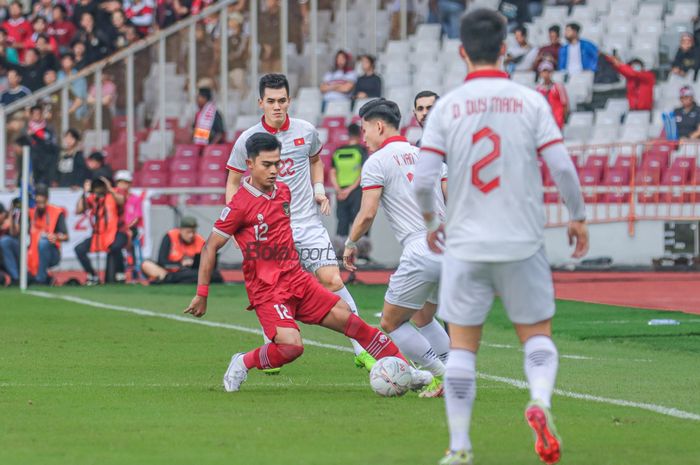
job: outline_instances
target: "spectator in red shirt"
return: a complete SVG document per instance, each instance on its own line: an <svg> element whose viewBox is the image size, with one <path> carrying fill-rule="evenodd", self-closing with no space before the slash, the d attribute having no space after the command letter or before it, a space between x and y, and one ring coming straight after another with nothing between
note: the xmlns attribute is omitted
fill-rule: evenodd
<svg viewBox="0 0 700 465"><path fill-rule="evenodd" d="M535 61L533 70L537 70L542 62L546 60L551 61L556 69L558 65L558 61L559 51L561 47L561 40L560 35L561 31L560 26L554 25L549 28L549 34L550 44L542 47L540 47L537 57Z"/></svg>
<svg viewBox="0 0 700 465"><path fill-rule="evenodd" d="M644 64L639 58L634 58L627 65L615 56L605 55L606 60L610 62L618 73L625 77L627 81L627 97L629 105L629 109L632 111L652 110L654 100L653 93L656 77L652 71L645 70Z"/></svg>
<svg viewBox="0 0 700 465"><path fill-rule="evenodd" d="M147 34L153 24L154 20L155 7L151 0L126 0L123 5L123 7L126 18L130 20L132 24L138 27L139 31L143 34Z"/></svg>
<svg viewBox="0 0 700 465"><path fill-rule="evenodd" d="M552 76L554 69L554 65L549 61L544 61L538 66L538 71L542 82L537 87L537 91L543 95L551 106L554 118L559 128L563 128L569 111L569 104L568 97L564 85L553 81Z"/></svg>
<svg viewBox="0 0 700 465"><path fill-rule="evenodd" d="M3 28L7 31L8 41L8 45L19 49L23 48L25 40L29 37L32 32L32 28L30 24L22 15L22 7L20 2L15 1L10 4L9 9L10 18L4 23Z"/></svg>
<svg viewBox="0 0 700 465"><path fill-rule="evenodd" d="M65 6L60 4L53 7L53 20L48 29L48 34L56 41L60 53L63 54L70 51L70 44L77 30L73 22L67 19L67 11Z"/></svg>
<svg viewBox="0 0 700 465"><path fill-rule="evenodd" d="M42 34L47 34L47 22L45 18L41 16L37 16L32 23L33 32L25 41L24 49L36 48L38 39ZM58 55L58 46L56 41L52 36L47 35L48 40L51 47L52 52L56 55Z"/></svg>

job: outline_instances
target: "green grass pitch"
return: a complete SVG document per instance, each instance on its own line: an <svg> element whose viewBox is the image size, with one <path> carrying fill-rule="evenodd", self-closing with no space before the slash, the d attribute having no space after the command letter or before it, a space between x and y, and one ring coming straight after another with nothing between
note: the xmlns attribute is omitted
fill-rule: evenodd
<svg viewBox="0 0 700 465"><path fill-rule="evenodd" d="M6 291L0 292L0 465L162 464L297 465L363 464L434 465L448 444L443 400L419 398L413 393L394 399L379 398L370 390L366 373L354 367L351 354L331 348L307 346L304 356L272 378L253 371L240 393L226 394L220 381L232 354L261 344L261 336L234 329L231 325L257 329L255 315L244 310L248 302L242 285L213 286L206 321L228 324L228 328L207 326ZM700 316L566 302L559 302L554 335L561 355L558 388L563 392L554 397L554 410L564 442L563 464L598 465L700 465ZM522 378L522 356L509 323L498 305L488 322L478 364L480 374L472 431L477 465L537 464L531 434L522 416L528 393L516 385ZM192 297L195 286L181 287L119 287L43 289L49 293L178 316ZM352 286L352 291L364 317L374 325L383 299L384 287ZM305 339L348 348L345 338L322 328L302 326ZM647 326L651 318L676 318L680 326ZM690 420L667 415L668 411L693 416Z"/></svg>

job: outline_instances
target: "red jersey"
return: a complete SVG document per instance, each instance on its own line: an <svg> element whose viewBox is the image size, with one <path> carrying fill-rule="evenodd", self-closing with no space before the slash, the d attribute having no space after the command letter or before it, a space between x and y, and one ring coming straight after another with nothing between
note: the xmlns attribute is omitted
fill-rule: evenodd
<svg viewBox="0 0 700 465"><path fill-rule="evenodd" d="M32 27L29 21L22 17L15 19L10 18L4 22L3 27L7 32L8 45L11 46L22 43L32 34Z"/></svg>
<svg viewBox="0 0 700 465"><path fill-rule="evenodd" d="M537 85L537 91L541 93L546 99L550 105L555 121L561 130L564 126L569 103L567 94L564 85L559 83L553 83L550 87L543 84Z"/></svg>
<svg viewBox="0 0 700 465"><path fill-rule="evenodd" d="M301 268L293 238L290 220L290 210L291 194L286 184L278 181L269 195L258 190L249 183L249 178L245 178L239 189L214 225L213 231L224 237L234 236L243 254L243 272L251 307L272 299L283 300L294 294L293 285L304 272Z"/></svg>

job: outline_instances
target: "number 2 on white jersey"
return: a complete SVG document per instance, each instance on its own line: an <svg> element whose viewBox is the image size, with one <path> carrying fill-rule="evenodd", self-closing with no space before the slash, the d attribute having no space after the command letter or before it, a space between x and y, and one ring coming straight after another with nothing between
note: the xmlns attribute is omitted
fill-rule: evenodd
<svg viewBox="0 0 700 465"><path fill-rule="evenodd" d="M278 314L280 319L294 319L289 315L289 311L287 307L283 304L275 304L274 307Z"/></svg>
<svg viewBox="0 0 700 465"><path fill-rule="evenodd" d="M493 146L492 150L482 158L472 165L472 174L471 181L473 185L483 193L487 194L500 186L500 177L498 176L489 181L485 181L480 178L480 171L493 162L501 156L501 137L495 133L490 127L485 127L473 134L472 141L472 147L486 137L492 142Z"/></svg>

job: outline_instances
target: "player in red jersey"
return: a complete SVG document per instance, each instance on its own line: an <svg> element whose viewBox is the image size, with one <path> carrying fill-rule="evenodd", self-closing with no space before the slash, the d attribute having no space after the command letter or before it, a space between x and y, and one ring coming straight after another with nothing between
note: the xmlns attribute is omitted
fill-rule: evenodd
<svg viewBox="0 0 700 465"><path fill-rule="evenodd" d="M247 293L265 334L272 341L246 353L235 353L224 376L224 387L227 392L238 391L250 368L265 369L276 368L291 362L303 354L302 339L296 321L324 326L354 339L376 359L391 356L403 357L388 336L367 324L351 312L349 306L335 294L327 290L310 274L302 270L294 243L290 220L290 191L286 184L277 181L280 162L280 144L275 136L265 133L256 133L246 143L247 158L246 163L251 175L243 180L242 186L222 212L201 253L197 294L184 312L200 317L206 313L209 281L216 259L216 253L233 236L241 248L244 258L243 269ZM411 369L413 389L418 390L432 382L432 375L428 372Z"/></svg>

